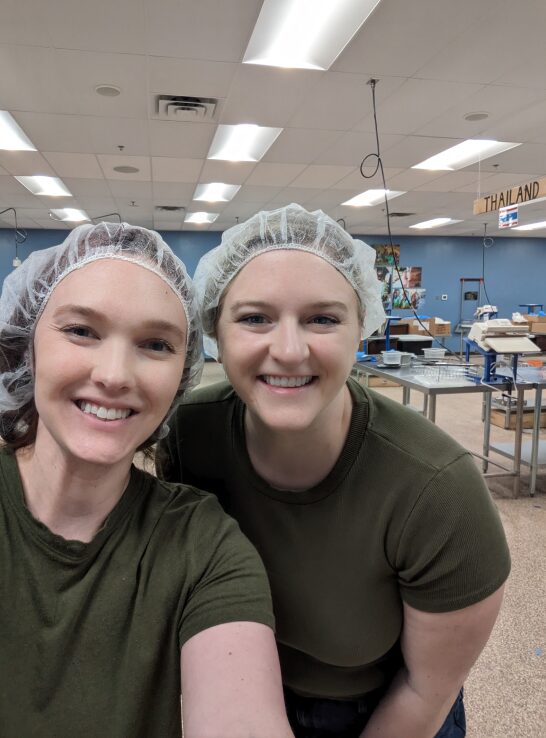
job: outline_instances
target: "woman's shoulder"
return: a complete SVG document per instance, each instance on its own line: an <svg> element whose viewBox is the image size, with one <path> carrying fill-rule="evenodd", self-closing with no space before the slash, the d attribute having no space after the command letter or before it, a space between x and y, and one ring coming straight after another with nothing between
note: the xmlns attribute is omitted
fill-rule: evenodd
<svg viewBox="0 0 546 738"><path fill-rule="evenodd" d="M383 448L392 460L397 453L402 458L412 459L432 468L439 469L464 455L468 455L468 451L444 431L424 417L414 409L404 405L371 389L363 387L352 380L350 386L354 403L366 407L367 417L366 434L368 441L377 445L378 449Z"/></svg>

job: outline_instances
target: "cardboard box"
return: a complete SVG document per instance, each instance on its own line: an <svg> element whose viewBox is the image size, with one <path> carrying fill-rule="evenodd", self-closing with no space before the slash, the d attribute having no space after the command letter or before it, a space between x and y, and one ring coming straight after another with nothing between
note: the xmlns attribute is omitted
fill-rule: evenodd
<svg viewBox="0 0 546 738"><path fill-rule="evenodd" d="M516 424L516 412L514 408L510 413L508 420L506 410L497 410L495 409L491 411L491 423L496 426L507 429L515 430ZM534 422L534 412L533 408L524 408L522 420L524 429L533 428ZM546 411L542 411L541 413L540 428L546 428Z"/></svg>
<svg viewBox="0 0 546 738"><path fill-rule="evenodd" d="M408 334L426 335L425 336L429 334L435 336L447 336L451 335L451 322L444 322L438 323L436 318L431 318L421 321L423 325L414 319L408 321Z"/></svg>
<svg viewBox="0 0 546 738"><path fill-rule="evenodd" d="M546 322L534 322L530 324L530 332L536 334L546 334Z"/></svg>
<svg viewBox="0 0 546 738"><path fill-rule="evenodd" d="M539 315L531 313L532 314L524 314L523 317L530 323L541 323L546 324L546 315Z"/></svg>

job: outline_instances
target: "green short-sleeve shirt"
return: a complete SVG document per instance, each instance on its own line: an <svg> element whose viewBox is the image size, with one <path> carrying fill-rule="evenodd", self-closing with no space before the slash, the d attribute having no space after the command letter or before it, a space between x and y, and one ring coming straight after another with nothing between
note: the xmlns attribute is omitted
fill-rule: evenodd
<svg viewBox="0 0 546 738"><path fill-rule="evenodd" d="M312 489L300 492L274 490L254 472L244 443L244 406L227 382L198 389L178 411L169 437L163 443L158 456L160 474L171 480L182 480L215 492L225 509L234 516L262 556L271 585L284 683L302 694L347 699L386 685L402 663L399 643L403 617L402 602L424 611L439 612L461 609L485 598L501 586L510 571L509 553L498 513L472 457L450 437L414 411L349 381L353 410L349 432L338 461L327 477Z"/></svg>
<svg viewBox="0 0 546 738"><path fill-rule="evenodd" d="M258 555L235 522L224 513L213 496L187 486L167 484L133 467L128 488L92 542L65 541L34 519L26 507L15 457L0 451L0 735L4 738L172 738L182 736L180 702L180 654L182 645L195 634L211 626L234 621L254 621L274 626L267 578Z"/></svg>

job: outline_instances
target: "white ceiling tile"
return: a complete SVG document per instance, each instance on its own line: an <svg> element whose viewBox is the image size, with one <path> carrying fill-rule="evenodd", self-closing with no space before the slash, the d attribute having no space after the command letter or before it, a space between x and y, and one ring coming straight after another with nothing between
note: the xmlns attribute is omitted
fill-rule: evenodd
<svg viewBox="0 0 546 738"><path fill-rule="evenodd" d="M263 158L264 162L284 163L288 164L295 163L307 164L311 163L326 149L332 146L341 135L340 131L312 130L292 128L286 128L279 136Z"/></svg>
<svg viewBox="0 0 546 738"><path fill-rule="evenodd" d="M86 121L86 126L91 144L92 153L105 154L122 153L126 155L150 155L149 132L148 121L144 119L112 118L87 116L79 119ZM119 146L124 147L120 152Z"/></svg>
<svg viewBox="0 0 546 738"><path fill-rule="evenodd" d="M315 87L319 80L316 71L302 70L288 70L256 65L243 64L238 66L222 115L221 122L225 124L250 123L266 126L285 127L291 119L294 113L301 105L301 101L309 91Z"/></svg>
<svg viewBox="0 0 546 738"><path fill-rule="evenodd" d="M82 116L60 115L43 113L17 112L12 115L37 148L42 151L52 151L82 153L94 153L93 147L89 133L88 125L89 119Z"/></svg>
<svg viewBox="0 0 546 738"><path fill-rule="evenodd" d="M155 204L174 205L189 205L196 187L195 183L153 182L153 196Z"/></svg>
<svg viewBox="0 0 546 738"><path fill-rule="evenodd" d="M100 179L102 176L102 171L96 157L91 154L81 154L58 152L44 152L44 156L55 171L58 177L70 177L86 179Z"/></svg>
<svg viewBox="0 0 546 738"><path fill-rule="evenodd" d="M51 0L47 5L47 12L43 20L51 44L58 48L66 48L130 54L137 48L143 48L145 43L146 18L142 5L131 0L95 0L91 3L71 0ZM37 7L43 4L34 0L33 4Z"/></svg>
<svg viewBox="0 0 546 738"><path fill-rule="evenodd" d="M204 158L207 154L216 129L215 124L199 123L186 123L170 121L164 121L152 120L149 125L150 144L152 157Z"/></svg>
<svg viewBox="0 0 546 738"><path fill-rule="evenodd" d="M200 177L200 182L206 183L215 182L222 182L228 184L242 184L252 172L255 166L255 162L232 162L216 160L205 160L203 166Z"/></svg>
<svg viewBox="0 0 546 738"><path fill-rule="evenodd" d="M238 64L187 58L180 59L152 56L148 58L149 81L149 89L152 94L184 95L195 97L224 98L228 95L233 78L239 66Z"/></svg>
<svg viewBox="0 0 546 738"><path fill-rule="evenodd" d="M151 181L151 165L149 157L144 157L116 155L103 155L99 154L97 157L104 176L107 180L118 180L131 182L136 181L140 181L144 182ZM139 171L132 173L122 173L114 171L114 167L127 166L138 168Z"/></svg>
<svg viewBox="0 0 546 738"><path fill-rule="evenodd" d="M40 153L31 151L8 151L0 150L0 163L6 171L13 175L24 176L32 176L36 175L51 176L56 176L56 173Z"/></svg>
<svg viewBox="0 0 546 738"><path fill-rule="evenodd" d="M98 198L111 197L110 183L103 178L95 180L90 179L65 177L63 181L73 195L77 197Z"/></svg>
<svg viewBox="0 0 546 738"><path fill-rule="evenodd" d="M408 2L404 0L383 0L333 65L332 70L361 74L365 72L374 77L397 76L412 76L429 59L452 39L457 38L465 28L469 27L484 14L484 0L477 3L472 0L460 0L456 4L449 0L436 0L432 2Z"/></svg>
<svg viewBox="0 0 546 738"><path fill-rule="evenodd" d="M146 116L149 108L149 98L146 85L142 83L147 77L147 60L144 55L121 53L112 54L101 52L72 51L64 50L56 50L56 60L57 74L61 75L64 92L64 112L89 115L111 117L141 118ZM121 88L121 94L116 97L106 97L95 93L95 86L105 84L113 85Z"/></svg>
<svg viewBox="0 0 546 738"><path fill-rule="evenodd" d="M354 167L346 166L318 165L310 165L291 183L291 187L323 189L332 186L353 171Z"/></svg>
<svg viewBox="0 0 546 738"><path fill-rule="evenodd" d="M440 152L461 142L460 139L439 138L431 137L424 137L412 135L404 138L398 143L387 149L382 155L383 160L385 165L391 167L409 168L432 156Z"/></svg>
<svg viewBox="0 0 546 738"><path fill-rule="evenodd" d="M267 202L278 194L281 188L280 187L264 186L256 186L245 184L241 188L233 200L234 203L265 203Z"/></svg>
<svg viewBox="0 0 546 738"><path fill-rule="evenodd" d="M0 26L0 43L7 44L12 43L16 38L20 44L43 46L49 44L49 36L46 29L50 10L46 5L38 0L30 0L23 2L16 0L4 0L2 7L2 22Z"/></svg>
<svg viewBox="0 0 546 738"><path fill-rule="evenodd" d="M366 78L359 75L334 72L325 72L317 80L301 97L299 109L291 118L289 122L290 127L299 128L319 129L323 128L342 131L347 131L353 128L371 109L371 99L366 86Z"/></svg>
<svg viewBox="0 0 546 738"><path fill-rule="evenodd" d="M58 65L55 50L50 48L17 45L9 45L0 45L0 97L2 109L14 111L67 112L73 112L73 102L66 93L61 72Z"/></svg>
<svg viewBox="0 0 546 738"><path fill-rule="evenodd" d="M189 182L191 183L199 181L199 177L203 164L203 159L187 159L160 157L152 157L152 177L155 182Z"/></svg>
<svg viewBox="0 0 546 738"><path fill-rule="evenodd" d="M146 201L152 202L152 182L132 181L110 180L109 185L110 190L117 203L124 202L130 203L131 201L135 201L140 205L144 206Z"/></svg>
<svg viewBox="0 0 546 738"><path fill-rule="evenodd" d="M353 194L357 194L367 189L383 189L383 183L379 169L372 178L372 175L376 165L372 167L364 167L364 173L369 176L363 177L359 168L353 168L351 172L346 176L333 185L332 189L337 190L351 190ZM387 184L387 188L394 189L406 189L402 187L395 187L391 185L391 180L403 170L400 169L388 168L384 168L384 172Z"/></svg>
<svg viewBox="0 0 546 738"><path fill-rule="evenodd" d="M375 133L360 131L352 131L341 135L332 146L324 150L323 153L319 154L314 161L315 164L333 164L350 166L354 167L359 166L362 160L369 154L377 152L377 146ZM403 139L404 137L400 135L381 135L381 148L383 152Z"/></svg>
<svg viewBox="0 0 546 738"><path fill-rule="evenodd" d="M144 0L148 21L148 52L155 56L170 56L182 58L203 59L224 62L240 62L258 16L262 0L201 0L181 3L180 0Z"/></svg>
<svg viewBox="0 0 546 738"><path fill-rule="evenodd" d="M313 188L286 187L268 202L268 207L273 208L283 207L292 203L299 204L305 206L307 202L315 197L317 193L317 190Z"/></svg>
<svg viewBox="0 0 546 738"><path fill-rule="evenodd" d="M246 181L247 185L272 186L285 186L291 183L305 168L306 164L282 164L266 162L259 162L254 169Z"/></svg>
<svg viewBox="0 0 546 738"><path fill-rule="evenodd" d="M481 179L481 175L477 172L464 170L466 171L456 171L444 173L435 173L440 175L432 180L416 187L413 189L431 192L435 191L440 192L471 191L473 186L475 192ZM463 189L468 187L469 190Z"/></svg>

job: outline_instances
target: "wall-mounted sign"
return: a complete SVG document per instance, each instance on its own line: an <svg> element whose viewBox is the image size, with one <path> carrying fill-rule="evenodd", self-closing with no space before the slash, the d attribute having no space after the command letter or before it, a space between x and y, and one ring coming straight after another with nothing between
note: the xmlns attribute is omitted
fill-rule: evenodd
<svg viewBox="0 0 546 738"><path fill-rule="evenodd" d="M546 177L512 188L488 195L474 201L473 213L476 215L490 212L513 205L529 202L546 196Z"/></svg>
<svg viewBox="0 0 546 738"><path fill-rule="evenodd" d="M518 205L514 205L499 209L499 219L498 226L500 229L505 228L509 228L518 225Z"/></svg>

